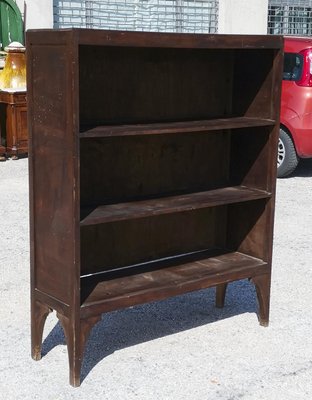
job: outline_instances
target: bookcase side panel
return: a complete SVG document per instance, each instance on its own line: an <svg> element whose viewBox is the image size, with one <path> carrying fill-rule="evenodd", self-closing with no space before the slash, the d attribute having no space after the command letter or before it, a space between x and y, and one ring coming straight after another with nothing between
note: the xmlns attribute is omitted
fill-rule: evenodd
<svg viewBox="0 0 312 400"><path fill-rule="evenodd" d="M243 115L249 117L254 117L271 118L277 116L272 114L272 85L274 77L274 67L275 49L240 49L235 52L234 68L233 99L233 111L234 115Z"/></svg>
<svg viewBox="0 0 312 400"><path fill-rule="evenodd" d="M242 252L251 256L259 258L267 262L270 262L268 250L269 242L267 235L268 226L267 221L267 212L271 205L269 200L265 199L246 203L239 203L231 205L228 209L228 217L227 222L228 226L227 241L228 247L233 250ZM232 229L234 225L236 229Z"/></svg>
<svg viewBox="0 0 312 400"><path fill-rule="evenodd" d="M75 176L77 168L75 164L76 156L76 145L73 133L73 122L71 101L72 91L72 79L70 65L70 58L68 46L61 44L36 45L31 36L28 43L29 47L28 70L30 147L30 169L31 173L30 190L32 201L31 214L32 238L33 288L67 304L71 303L73 288L72 281L75 276L75 251L76 213L75 202L77 188Z"/></svg>
<svg viewBox="0 0 312 400"><path fill-rule="evenodd" d="M232 132L231 142L230 173L230 179L233 184L242 185L264 190L271 192L272 188L272 179L269 173L272 166L271 158L272 134L274 137L274 127L255 127L253 128L249 128L234 130Z"/></svg>
<svg viewBox="0 0 312 400"><path fill-rule="evenodd" d="M267 204L266 220L267 228L265 234L267 242L266 243L266 252L265 254L267 261L272 262L273 244L274 219L275 209L276 186L277 166L276 162L277 158L279 134L280 130L280 115L281 93L283 62L283 51L281 49L275 51L272 87L271 113L275 117L276 123L269 138L268 146L269 160L268 181L272 195Z"/></svg>
<svg viewBox="0 0 312 400"><path fill-rule="evenodd" d="M256 57L256 53L251 52L254 58L253 64L255 68L257 58L260 64L255 70L261 70L256 73L254 83L258 89L252 102L245 102L245 106L249 105L245 113L270 118L275 121L275 125L271 127L261 127L248 130L239 130L233 135L231 145L231 180L236 183L268 191L271 195L269 199L255 202L248 205L237 204L230 207L229 212L228 226L236 226L236 231L228 230L228 242L230 247L262 259L271 265L272 257L273 230L275 201L277 148L279 132L280 100L280 92L283 62L283 55L281 50L261 50L263 57ZM240 64L242 68L237 71L238 76L243 77L247 70L241 59L236 65ZM251 74L247 73L245 85L252 81ZM244 79L238 78L237 91Z"/></svg>

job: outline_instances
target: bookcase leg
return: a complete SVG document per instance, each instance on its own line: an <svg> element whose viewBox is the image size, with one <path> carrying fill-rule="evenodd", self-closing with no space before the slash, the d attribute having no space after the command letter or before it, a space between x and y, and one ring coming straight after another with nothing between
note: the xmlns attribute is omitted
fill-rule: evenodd
<svg viewBox="0 0 312 400"><path fill-rule="evenodd" d="M31 354L33 359L37 361L41 359L42 339L43 331L46 319L49 313L52 312L52 309L45 305L37 301L32 301L31 324Z"/></svg>
<svg viewBox="0 0 312 400"><path fill-rule="evenodd" d="M228 284L226 283L222 284L220 284L216 286L216 307L221 308L223 308L224 307L226 291L227 287Z"/></svg>
<svg viewBox="0 0 312 400"><path fill-rule="evenodd" d="M56 313L63 328L66 340L68 352L69 361L70 377L70 384L75 387L80 386L80 382L81 368L84 350L86 341L92 328L101 318L101 316L90 317L90 318L81 320L76 323L63 315Z"/></svg>
<svg viewBox="0 0 312 400"><path fill-rule="evenodd" d="M269 317L270 295L270 274L264 274L262 275L255 276L251 278L251 279L255 286L257 295L258 305L258 316L259 322L261 326L268 326L269 322Z"/></svg>

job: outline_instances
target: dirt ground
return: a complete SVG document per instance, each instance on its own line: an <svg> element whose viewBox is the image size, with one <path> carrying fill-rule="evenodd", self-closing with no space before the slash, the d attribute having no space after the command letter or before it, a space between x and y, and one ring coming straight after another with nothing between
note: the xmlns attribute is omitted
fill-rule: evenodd
<svg viewBox="0 0 312 400"><path fill-rule="evenodd" d="M266 328L259 326L256 315L256 301L254 288L247 280L230 284L224 310L214 308L214 289L205 290L104 315L92 332L87 345L82 372L83 381L81 387L74 389L68 385L68 363L64 335L54 313L48 317L44 333L43 359L35 363L30 356L29 266L28 199L28 159L19 160L0 163L0 355L0 398L4 400L42 399L47 400L87 399L130 400L134 399L199 400L312 400L312 315L311 308L312 284L312 160L302 161L297 170L291 177L278 181L276 209L270 327Z"/></svg>

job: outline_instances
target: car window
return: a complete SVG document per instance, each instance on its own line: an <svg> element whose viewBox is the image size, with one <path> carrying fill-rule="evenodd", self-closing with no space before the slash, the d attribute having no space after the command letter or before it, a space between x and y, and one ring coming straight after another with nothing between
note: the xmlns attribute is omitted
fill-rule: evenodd
<svg viewBox="0 0 312 400"><path fill-rule="evenodd" d="M283 80L294 81L296 81L300 79L302 75L303 67L303 57L301 54L291 53L285 53L284 58Z"/></svg>

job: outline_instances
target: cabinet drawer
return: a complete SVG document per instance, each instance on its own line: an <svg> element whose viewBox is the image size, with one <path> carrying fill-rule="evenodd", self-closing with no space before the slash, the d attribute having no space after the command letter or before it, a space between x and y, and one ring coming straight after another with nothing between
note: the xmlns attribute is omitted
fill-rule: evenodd
<svg viewBox="0 0 312 400"><path fill-rule="evenodd" d="M22 93L20 94L16 94L14 97L14 102L17 104L22 104L26 103L26 93Z"/></svg>

